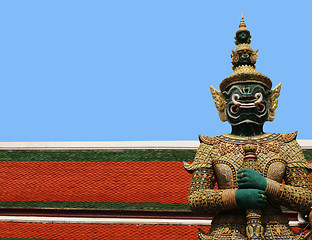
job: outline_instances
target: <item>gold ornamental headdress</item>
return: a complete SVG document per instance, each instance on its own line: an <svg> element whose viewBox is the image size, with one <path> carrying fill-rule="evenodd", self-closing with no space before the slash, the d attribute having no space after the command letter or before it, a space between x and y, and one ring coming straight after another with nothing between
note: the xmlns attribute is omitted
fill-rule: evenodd
<svg viewBox="0 0 312 240"><path fill-rule="evenodd" d="M235 84L244 83L256 83L262 85L264 85L266 88L271 89L272 85L270 78L264 75L260 72L255 70L256 69L252 66L248 65L243 65L235 68L233 73L228 77L223 80L220 85L220 88L221 92L225 91L227 88Z"/></svg>
<svg viewBox="0 0 312 240"><path fill-rule="evenodd" d="M258 50L254 51L249 45L250 41L250 31L246 27L243 16L242 16L238 31L237 31L235 36L237 47L235 51L232 51L231 55L233 67L234 72L230 76L226 78L221 82L220 87L221 92L225 91L229 87L235 84L242 83L255 83L263 85L267 88L271 90L272 84L270 78L255 70L255 62L256 64Z"/></svg>
<svg viewBox="0 0 312 240"><path fill-rule="evenodd" d="M266 76L260 72L255 70L258 50L254 51L249 45L251 36L250 37L250 32L246 27L243 16L242 16L239 27L235 37L235 44L238 45L234 52L233 50L231 55L233 67L234 72L228 77L223 80L220 84L220 88L221 92L210 86L211 92L220 117L221 121L227 121L225 111L226 100L222 93L224 91L233 85L243 83L254 83L259 84L272 91L268 98L268 103L270 104L269 111L268 121L274 121L275 111L277 107L278 99L280 92L281 88L281 84L280 84L271 90L272 86L272 82L269 77Z"/></svg>

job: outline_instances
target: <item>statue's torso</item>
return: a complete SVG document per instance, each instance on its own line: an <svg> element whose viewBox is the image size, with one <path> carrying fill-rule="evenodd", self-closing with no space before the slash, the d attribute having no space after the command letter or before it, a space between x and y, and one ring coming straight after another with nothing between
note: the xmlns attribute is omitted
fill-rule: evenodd
<svg viewBox="0 0 312 240"><path fill-rule="evenodd" d="M202 144L199 150L201 153L191 166L196 169L200 165L211 167L213 167L217 180L218 188L222 189L233 188L237 188L237 171L246 168L244 161L244 153L243 146L249 138L245 137L240 137L226 134L212 137L199 136ZM284 176L287 163L291 162L302 161L301 156L297 153L302 151L301 150L297 143L293 141L297 133L287 134L268 133L263 135L251 138L257 145L257 152L256 150L257 160L253 169L262 174L263 176L281 183Z"/></svg>
<svg viewBox="0 0 312 240"><path fill-rule="evenodd" d="M246 168L244 161L244 154L243 145L247 140L247 138L228 135L223 135L214 137L218 143L213 147L215 153L211 160L215 173L219 189L237 188L237 171ZM283 179L287 162L287 154L285 154L289 148L285 142L281 141L282 134L273 134L269 133L261 136L252 138L257 144L257 152L256 150L257 159L253 169L262 174L263 176L281 183Z"/></svg>
<svg viewBox="0 0 312 240"><path fill-rule="evenodd" d="M213 137L208 137L200 136L201 143L194 161L189 167L189 169L209 168L213 170L217 184L218 189L229 189L238 188L237 177L237 171L246 168L246 164L244 161L244 151L243 146L248 139L247 137L240 137L226 134ZM257 159L252 168L266 178L271 179L281 184L285 178L287 167L296 165L296 163L305 161L301 149L296 140L296 132L291 134L283 134L269 133L256 137L251 138L257 145L257 149L256 153ZM295 235L289 227L287 217L283 215L278 201L271 200L267 202L267 207L263 210L262 219L266 229L266 236L271 235L277 237L277 236L288 235L290 240ZM206 235L207 239L220 233L220 238L215 239L223 239L222 237L231 236L239 227L239 231L243 234L246 221L244 211L240 210L233 210L226 212L220 212L214 220L212 228L209 235ZM228 229L225 233L222 229Z"/></svg>

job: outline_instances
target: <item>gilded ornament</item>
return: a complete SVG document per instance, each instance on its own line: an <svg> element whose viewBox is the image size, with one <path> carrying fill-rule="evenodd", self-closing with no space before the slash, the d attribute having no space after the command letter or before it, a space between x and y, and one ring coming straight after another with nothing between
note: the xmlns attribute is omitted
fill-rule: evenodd
<svg viewBox="0 0 312 240"><path fill-rule="evenodd" d="M232 50L231 59L232 57L232 62L233 66L232 68L234 71L236 67L244 65L249 65L255 68L255 66L257 59L258 54L258 50L254 51L250 46L249 44L243 43L241 45L240 43L235 51Z"/></svg>
<svg viewBox="0 0 312 240"><path fill-rule="evenodd" d="M234 38L235 40L235 44L238 45L242 43L245 43L250 44L251 42L251 38L250 31L246 28L246 24L245 24L243 15L242 14L241 20L239 26L239 28Z"/></svg>
<svg viewBox="0 0 312 240"><path fill-rule="evenodd" d="M226 102L224 97L221 92L215 89L214 87L210 86L211 93L213 98L215 101L215 105L218 111L219 116L221 121L224 122L226 121L225 108Z"/></svg>
<svg viewBox="0 0 312 240"><path fill-rule="evenodd" d="M264 75L260 72L255 70L255 68L251 66L247 65L243 65L235 68L233 73L228 77L223 80L220 84L220 89L222 93L224 91L228 88L233 85L240 83L252 83L259 84L263 85L269 89L271 89L272 85L270 78Z"/></svg>
<svg viewBox="0 0 312 240"><path fill-rule="evenodd" d="M277 86L272 89L271 93L268 98L269 108L269 112L268 121L273 121L275 117L275 111L278 105L278 98L280 95L281 88L281 84L280 82Z"/></svg>

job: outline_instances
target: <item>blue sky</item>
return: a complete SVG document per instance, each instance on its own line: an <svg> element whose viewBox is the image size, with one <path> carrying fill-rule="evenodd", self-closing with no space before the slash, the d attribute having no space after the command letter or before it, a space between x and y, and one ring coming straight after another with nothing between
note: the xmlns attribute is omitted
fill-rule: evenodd
<svg viewBox="0 0 312 240"><path fill-rule="evenodd" d="M311 28L312 18L310 1L263 1L256 3L249 1L210 1L204 0L190 1L160 0L150 1L144 0L84 1L56 0L0 1L0 24L1 28L0 51L1 116L0 121L0 141L101 141L196 140L198 134L210 136L231 132L229 124L220 122L208 85L218 88L221 81L232 73L230 53L236 46L233 38L237 30L242 12L252 36L251 48L259 49L257 65L257 70L270 77L274 87L282 81L282 90L275 121L265 124L264 131L287 133L299 130L298 139L312 139L311 116L311 92L312 88L311 65Z"/></svg>

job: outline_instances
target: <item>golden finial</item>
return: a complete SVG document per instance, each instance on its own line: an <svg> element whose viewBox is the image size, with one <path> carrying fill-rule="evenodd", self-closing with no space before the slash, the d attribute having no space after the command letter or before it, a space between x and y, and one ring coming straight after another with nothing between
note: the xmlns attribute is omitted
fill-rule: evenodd
<svg viewBox="0 0 312 240"><path fill-rule="evenodd" d="M236 35L234 38L236 40L235 43L237 45L239 45L241 43L245 43L250 44L251 42L250 38L251 38L250 32L246 27L246 25L244 20L243 13L241 19L239 26L239 29L237 30ZM240 32L244 32L248 35L246 35L247 39L243 40L245 39L239 39L238 35Z"/></svg>
<svg viewBox="0 0 312 240"><path fill-rule="evenodd" d="M239 28L236 34L239 32L244 31L246 31L250 33L249 30L247 30L243 15L243 13L241 19L239 26Z"/></svg>
<svg viewBox="0 0 312 240"><path fill-rule="evenodd" d="M246 23L245 25L243 14L242 15L239 27L242 28L240 27L245 27L246 29Z"/></svg>

